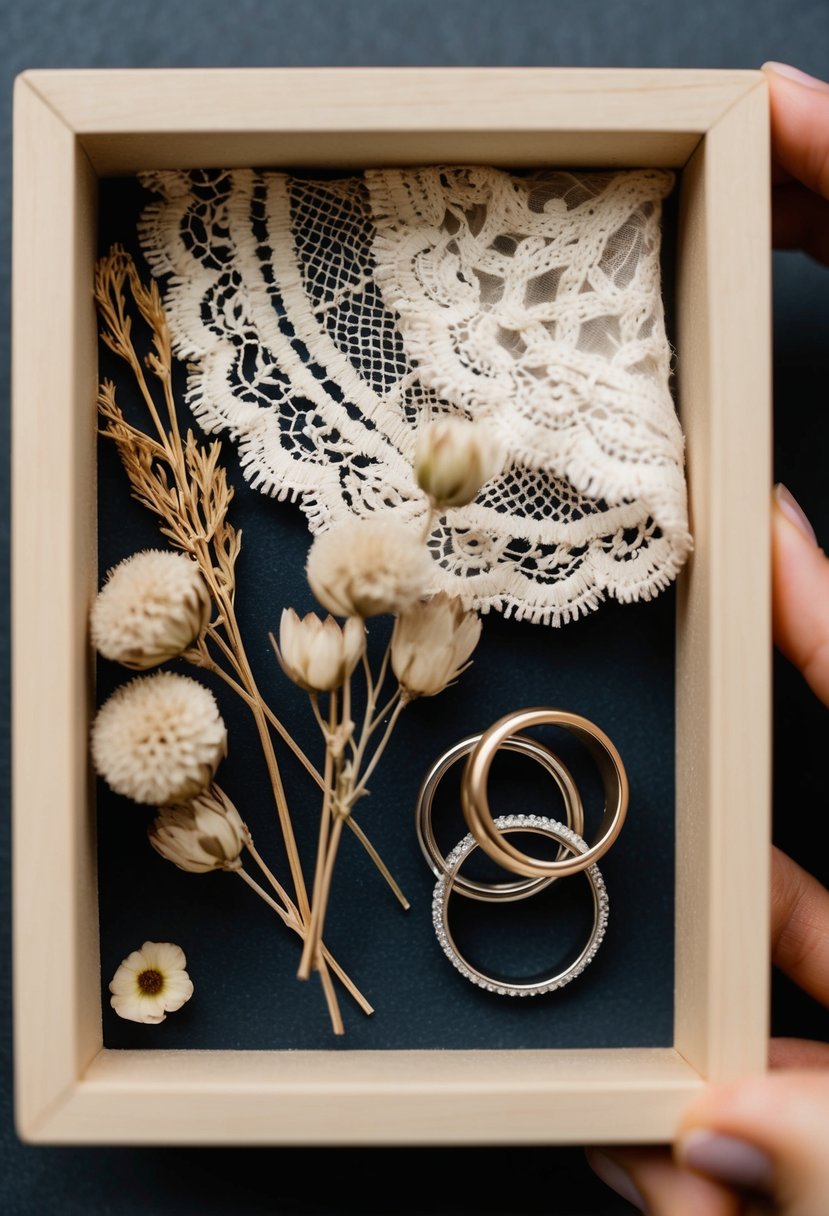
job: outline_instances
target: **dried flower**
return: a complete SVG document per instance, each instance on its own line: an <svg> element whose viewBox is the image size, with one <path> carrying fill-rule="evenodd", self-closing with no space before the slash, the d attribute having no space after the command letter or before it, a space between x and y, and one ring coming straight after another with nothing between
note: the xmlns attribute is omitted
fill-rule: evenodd
<svg viewBox="0 0 829 1216"><path fill-rule="evenodd" d="M120 391L110 379L101 380L97 397L102 434L111 438L121 459L133 497L155 516L168 545L196 565L216 612L195 636L187 630L182 658L226 683L253 713L274 800L289 885L284 885L259 856L249 835L244 836L247 857L260 868L274 894L262 889L240 864L228 867L266 902L291 932L304 936L309 931L303 912L308 903L306 883L271 727L319 784L323 779L285 725L265 701L253 675L236 610L236 564L241 551L241 532L233 525L229 509L233 496L218 441L201 443L190 429L182 435L175 385L174 346L158 284L153 279L145 286L130 254L116 245L95 266L94 294L102 324L101 339L128 367L146 407L145 428L127 421L118 402ZM226 731L207 692L184 682L165 690L177 694L181 702L174 712L169 700L163 703L158 683L128 692L131 702L106 706L93 730L93 753L98 770L120 792L174 812L212 783L211 772L226 749ZM324 944L315 952L334 1034L344 1033L333 978L337 978L367 1014L374 1010ZM213 844L229 857L237 846L231 815L219 827L197 839L199 861L214 863ZM399 890L366 835L352 827L392 887ZM130 643L116 652L130 660L148 657L144 650L133 654ZM140 606L130 600L142 623L153 590ZM107 626L100 638L96 622L95 640L106 647ZM142 342L135 342L135 320L140 320ZM178 861L185 860L184 846L178 837ZM122 622L116 618L112 626L120 638ZM165 605L174 602L163 593L159 597ZM186 689L198 700L181 696ZM139 633L146 651L146 635Z"/></svg>
<svg viewBox="0 0 829 1216"><path fill-rule="evenodd" d="M425 545L411 529L396 521L381 517L349 521L317 536L312 545L307 559L306 572L311 590L322 605L335 616L358 616L362 618L405 610L420 597L428 586L432 573L431 559Z"/></svg>
<svg viewBox="0 0 829 1216"><path fill-rule="evenodd" d="M183 553L160 550L145 550L134 554L111 569L93 604L90 618L92 643L102 656L132 668L148 669L180 654L197 638L208 623L212 601L196 563Z"/></svg>
<svg viewBox="0 0 829 1216"><path fill-rule="evenodd" d="M466 610L458 598L441 591L427 600L417 604L396 619L391 642L391 657L393 671L408 698L436 695L457 678L465 667L480 637L482 627L480 618L475 612Z"/></svg>
<svg viewBox="0 0 829 1216"><path fill-rule="evenodd" d="M186 958L181 948L174 943L145 941L139 950L133 951L121 963L109 985L112 1007L120 1017L135 1022L156 1024L165 1020L166 1014L182 1007L193 994L194 988L186 970Z"/></svg>
<svg viewBox="0 0 829 1216"><path fill-rule="evenodd" d="M91 747L93 762L97 771L116 792L139 802L158 806L185 801L209 785L227 749L227 730L212 692L197 680L170 672L161 672L148 676L137 677L115 691L98 711L92 727Z"/></svg>
<svg viewBox="0 0 829 1216"><path fill-rule="evenodd" d="M310 612L301 619L293 609L285 609L281 614L279 644L274 647L280 665L287 676L300 687L310 692L331 691L340 687L352 673L366 646L365 626L359 617L350 617L342 627L330 614L323 621L315 614Z"/></svg>
<svg viewBox="0 0 829 1216"><path fill-rule="evenodd" d="M499 453L491 437L480 425L457 418L443 418L427 424L420 431L415 444L414 467L417 482L437 507L443 508L467 505L474 499L484 483L496 473L500 464Z"/></svg>
<svg viewBox="0 0 829 1216"><path fill-rule="evenodd" d="M217 869L237 869L247 833L245 825L233 803L217 786L212 785L187 803L162 808L148 832L149 841L159 854L183 870L196 873L202 873Z"/></svg>

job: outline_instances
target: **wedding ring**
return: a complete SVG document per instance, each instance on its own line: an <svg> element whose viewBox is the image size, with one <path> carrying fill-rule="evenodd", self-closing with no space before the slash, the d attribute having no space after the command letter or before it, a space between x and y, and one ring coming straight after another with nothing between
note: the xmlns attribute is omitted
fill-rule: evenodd
<svg viewBox="0 0 829 1216"><path fill-rule="evenodd" d="M593 922L588 939L573 962L549 976L533 981L507 980L490 976L469 962L460 952L450 930L448 914L450 896L458 881L460 866L480 844L470 832L446 857L446 871L439 879L433 891L433 922L437 938L444 952L454 967L470 982L495 994L513 997L538 996L563 987L581 974L593 959L605 935L609 912L609 903L603 878L595 863L587 863L582 870L590 886L593 906ZM588 851L587 843L568 826L547 818L533 815L505 815L493 820L495 829L504 836L511 831L529 832L551 837L578 861L583 861Z"/></svg>
<svg viewBox="0 0 829 1216"><path fill-rule="evenodd" d="M440 756L427 773L419 790L416 807L416 828L419 845L434 874L439 877L447 873L446 862L435 838L432 817L433 802L438 786L451 766L471 752L481 738L481 734L474 734L461 740ZM557 756L541 743L529 737L512 734L500 743L502 749L528 756L540 764L555 781L563 798L567 825L579 836L584 832L584 816L581 795L569 770ZM452 884L455 893L485 902L513 901L526 898L548 886L557 876L532 877L503 882L482 882L456 874ZM562 848L559 855L567 855L570 849Z"/></svg>
<svg viewBox="0 0 829 1216"><path fill-rule="evenodd" d="M557 877L574 874L592 864L605 854L618 836L627 813L629 794L627 775L619 753L609 737L589 720L571 712L553 708L538 707L524 709L504 716L483 732L468 755L461 785L461 803L464 817L473 837L488 856L509 871L527 877ZM598 836L583 850L572 850L569 856L547 859L536 858L519 851L499 829L490 810L487 791L488 780L494 757L506 739L534 726L553 725L564 728L576 736L592 754L600 774L604 791L605 805Z"/></svg>

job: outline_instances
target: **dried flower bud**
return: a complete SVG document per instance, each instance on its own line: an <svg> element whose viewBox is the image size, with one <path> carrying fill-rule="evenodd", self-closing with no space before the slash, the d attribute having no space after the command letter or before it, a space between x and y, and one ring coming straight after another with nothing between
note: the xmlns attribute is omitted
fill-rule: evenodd
<svg viewBox="0 0 829 1216"><path fill-rule="evenodd" d="M459 598L440 592L428 600L417 604L397 618L392 635L391 650L392 669L408 697L436 695L457 678L465 667L480 637L482 625L477 614L464 608Z"/></svg>
<svg viewBox="0 0 829 1216"><path fill-rule="evenodd" d="M114 791L138 802L156 806L185 801L204 789L211 781L227 749L227 731L215 698L208 688L192 678L169 672L160 672L149 676L138 677L117 689L98 711L92 726L91 751L95 769Z"/></svg>
<svg viewBox="0 0 829 1216"><path fill-rule="evenodd" d="M166 1019L166 1013L180 1009L193 995L194 986L186 970L186 958L181 948L174 943L145 941L139 950L132 951L121 963L109 985L112 1007L121 1018L140 1023L158 1024Z"/></svg>
<svg viewBox="0 0 829 1216"><path fill-rule="evenodd" d="M150 843L159 854L183 870L196 873L201 873L219 869L238 868L240 855L245 844L246 828L234 804L216 785L211 786L186 803L162 808L148 832Z"/></svg>
<svg viewBox="0 0 829 1216"><path fill-rule="evenodd" d="M144 550L129 557L111 569L92 606L90 620L92 644L103 657L135 669L151 668L182 653L199 635L209 621L211 606L209 593L195 562L184 554L161 550Z"/></svg>
<svg viewBox="0 0 829 1216"><path fill-rule="evenodd" d="M426 547L411 529L394 520L380 517L350 521L317 536L310 549L306 569L309 584L318 601L333 615L366 617L403 611L421 597L428 588L433 573L432 562Z"/></svg>
<svg viewBox="0 0 829 1216"><path fill-rule="evenodd" d="M293 609L284 609L281 617L279 646L275 648L278 660L286 675L303 689L310 692L331 691L340 687L352 673L366 646L365 626L360 618L351 616L342 627L330 614L323 621L315 613L308 613L301 619Z"/></svg>
<svg viewBox="0 0 829 1216"><path fill-rule="evenodd" d="M473 501L484 483L499 470L499 455L493 440L479 425L457 418L443 418L429 423L421 429L415 444L414 469L418 484L438 507L445 508L466 505Z"/></svg>

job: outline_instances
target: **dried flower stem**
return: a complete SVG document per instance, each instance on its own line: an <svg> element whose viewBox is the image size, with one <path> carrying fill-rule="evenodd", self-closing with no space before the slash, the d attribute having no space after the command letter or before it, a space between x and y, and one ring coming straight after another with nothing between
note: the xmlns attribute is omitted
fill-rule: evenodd
<svg viewBox="0 0 829 1216"><path fill-rule="evenodd" d="M312 914L298 973L299 978L307 979L320 958L322 935L343 826L352 823L352 813L357 801L368 793L367 783L385 751L401 713L408 700L399 686L378 714L376 707L388 673L391 642L385 648L376 680L373 675L368 659L363 656L367 693L359 740L354 740L354 725L351 721L351 676L344 683L341 713L338 718L338 698L335 692L329 695L329 715L327 723L321 714L317 693L310 693L311 708L325 740L325 781L318 842L317 866L312 896ZM364 769L369 741L387 717L385 729ZM343 758L346 747L351 753L347 763Z"/></svg>
<svg viewBox="0 0 829 1216"><path fill-rule="evenodd" d="M246 824L243 837L245 846L253 859L275 892L280 898L287 913L295 920L300 931L304 932L304 927L295 904L286 890L273 873L258 851L249 830Z"/></svg>
<svg viewBox="0 0 829 1216"><path fill-rule="evenodd" d="M244 876L250 885L255 885L259 893L280 915L288 926L305 938L306 929L300 918L296 907L283 887L259 853L247 827L245 833L245 846L253 859L284 904L284 909L279 907L248 875ZM330 953L327 947L323 946L324 955L331 968L366 1015L374 1012L373 1007Z"/></svg>
<svg viewBox="0 0 829 1216"><path fill-rule="evenodd" d="M241 867L235 867L228 871L236 874L268 904L275 911L286 926L301 934L303 926L295 915L288 912L279 904Z"/></svg>
<svg viewBox="0 0 829 1216"><path fill-rule="evenodd" d="M409 901L375 848L357 821L350 815L347 820L347 825L360 842L374 864L384 878L404 910L408 910L411 906Z"/></svg>
<svg viewBox="0 0 829 1216"><path fill-rule="evenodd" d="M421 533L421 538L423 543L427 543L431 535L434 525L435 520L439 513L437 503L430 497L427 498L427 511L425 516Z"/></svg>
<svg viewBox="0 0 829 1216"><path fill-rule="evenodd" d="M401 906L407 911L410 907L410 902L393 876L377 850L356 820L350 815L347 822L349 828L357 838L382 876L388 884ZM324 793L326 787L326 780L302 753L309 772ZM312 707L317 721L324 736L329 728L320 715L318 698L312 698ZM346 682L343 721L350 720L350 680ZM212 660L204 647L204 666L212 665ZM277 649L275 637L270 633L270 639L273 649ZM217 669L217 674L228 679L222 669ZM270 713L266 703L263 707L266 714ZM388 660L388 652L386 658L386 667ZM247 695L239 689L243 696ZM391 708L392 701L387 708Z"/></svg>
<svg viewBox="0 0 829 1216"><path fill-rule="evenodd" d="M322 934L343 825L348 812L338 807L334 812L330 832L326 832L326 840L327 848L323 858L322 874L314 899L312 917L309 931L304 944L303 959L313 959L314 966L319 966ZM300 968L299 978L306 978L310 972L310 964L306 964L304 969ZM326 821L331 822L332 815L330 809L322 815Z"/></svg>
<svg viewBox="0 0 829 1216"><path fill-rule="evenodd" d="M407 702L405 698L401 695L392 712L383 735L372 756L359 783L355 785L352 794L352 805L361 797L368 792L367 783L379 762L392 734L398 719ZM374 726L378 725L383 720L379 716Z"/></svg>
<svg viewBox="0 0 829 1216"><path fill-rule="evenodd" d="M303 938L305 935L305 930L295 911L287 912L243 868L236 868L229 872L235 873L274 910L286 926ZM332 956L327 947L323 947L324 956L331 970L343 984L366 1015L373 1014L374 1009ZM332 1017L332 1024L337 1019L340 1028L334 1033L343 1033L343 1026L336 1004L333 987L326 995L330 1007L337 1011Z"/></svg>
<svg viewBox="0 0 829 1216"><path fill-rule="evenodd" d="M316 963L319 939L319 903L323 875L325 871L332 803L332 780L336 763L333 742L337 725L337 692L331 692L329 699L329 720L326 727L320 715L317 693L311 694L311 700L317 720L322 723L326 742L323 796L312 899L312 911L309 931L306 937L298 971L299 979L307 979Z"/></svg>

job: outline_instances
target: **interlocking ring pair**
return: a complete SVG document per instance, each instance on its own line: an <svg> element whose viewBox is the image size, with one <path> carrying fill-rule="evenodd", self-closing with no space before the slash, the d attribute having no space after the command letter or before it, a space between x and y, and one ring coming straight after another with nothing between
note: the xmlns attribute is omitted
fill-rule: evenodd
<svg viewBox="0 0 829 1216"><path fill-rule="evenodd" d="M433 923L440 945L454 967L471 982L501 996L534 996L559 989L578 976L593 959L605 935L609 906L604 880L596 864L616 840L626 819L629 797L628 779L620 754L608 736L589 719L562 709L542 707L522 709L501 718L485 731L461 740L437 759L421 783L416 806L416 831L421 850L438 880L433 893ZM513 901L528 898L559 878L582 872L587 878L592 896L593 924L587 941L575 960L553 974L538 980L504 981L488 975L463 957L450 931L448 911L451 893L487 902ZM564 801L566 823L534 814L493 816L489 805L488 784L493 761L501 749L525 755L539 763L556 783ZM605 805L598 831L590 845L584 840L584 810L581 795L570 770L552 750L521 732L540 725L554 725L572 733L591 753L602 781ZM466 756L461 786L461 807L470 832L444 858L436 842L432 821L432 808L437 788L451 767ZM464 861L478 848L517 878L495 883L473 880L459 873ZM508 838L515 833L530 833L549 837L560 846L554 859L539 858L520 851Z"/></svg>

